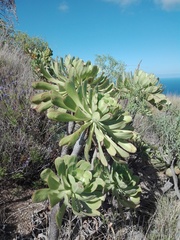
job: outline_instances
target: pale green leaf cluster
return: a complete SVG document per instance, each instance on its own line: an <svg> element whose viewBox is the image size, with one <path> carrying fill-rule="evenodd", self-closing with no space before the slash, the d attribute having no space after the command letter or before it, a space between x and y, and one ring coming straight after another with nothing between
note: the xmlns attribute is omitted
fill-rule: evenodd
<svg viewBox="0 0 180 240"><path fill-rule="evenodd" d="M134 207L138 205L140 201L141 188L137 185L139 180L137 176L133 176L132 173L125 164L122 165L114 163L110 169L107 168L95 161L93 170L90 163L85 160L79 160L76 156L64 155L66 156L56 158L55 162L55 166L57 174L47 167L41 174L41 178L48 186L48 188L40 189L34 192L33 197L33 202L40 202L48 199L52 208L54 206L61 201L61 208L57 215L57 221L61 226L62 215L67 207L71 208L75 215L86 216L93 216L100 215L99 209L105 199L107 192L111 192L117 199L119 206Z"/></svg>
<svg viewBox="0 0 180 240"><path fill-rule="evenodd" d="M159 79L153 74L149 74L141 70L137 69L134 73L134 75L125 73L118 78L117 83L117 88L119 89L120 99L124 99L128 98L129 103L130 103L132 99L134 106L136 110L141 112L143 106L144 110L142 111L149 113L150 111L150 105L157 107L158 109L162 109L164 105L169 105L170 103L164 94L162 94L163 90L163 86L159 83Z"/></svg>
<svg viewBox="0 0 180 240"><path fill-rule="evenodd" d="M98 148L98 157L103 164L103 165L107 166L108 163L104 153L106 151L112 158L118 155L124 158L129 157L129 153L134 153L136 150L135 146L128 141L132 138L134 133L129 124L132 120L129 114L123 111L121 105L117 101L117 95L113 89L113 84L109 84L108 79L103 77L103 76L95 78L98 73L98 69L88 63L85 64L81 59L72 59L67 56L64 61L64 65L59 65L62 67L56 69L56 78L53 77L43 69L43 72L48 82L38 82L33 85L36 89L48 90L47 91L36 95L32 98L32 102L36 104L35 109L40 112L48 109L47 114L48 118L54 120L61 122L66 122L73 121L79 124L80 127L73 133L61 139L60 146L67 145L72 148L83 131L89 132L85 145L84 151L85 159L89 160L89 152L93 146L92 143ZM54 63L55 66L58 63Z"/></svg>
<svg viewBox="0 0 180 240"><path fill-rule="evenodd" d="M139 182L139 177L133 175L132 171L128 168L127 164L120 164L114 161L111 167L109 168L102 166L100 166L97 161L95 161L95 165L93 173L94 173L94 177L99 176L104 180L105 184L104 191L107 192L111 192L113 196L115 196L120 207L124 206L127 207L133 208L140 204L140 201L141 189L138 184Z"/></svg>
<svg viewBox="0 0 180 240"><path fill-rule="evenodd" d="M48 168L44 170L41 174L42 179L48 186L48 188L40 189L34 192L33 197L33 202L40 202L49 199L51 207L52 207L61 201L67 207L71 208L74 214L79 215L94 216L100 214L98 210L105 198L103 190L105 183L100 177L93 178L95 177L92 174L91 168L91 164L84 160L77 161L79 159L75 156L65 155L67 156L56 158L55 163L57 174L55 174L52 170Z"/></svg>

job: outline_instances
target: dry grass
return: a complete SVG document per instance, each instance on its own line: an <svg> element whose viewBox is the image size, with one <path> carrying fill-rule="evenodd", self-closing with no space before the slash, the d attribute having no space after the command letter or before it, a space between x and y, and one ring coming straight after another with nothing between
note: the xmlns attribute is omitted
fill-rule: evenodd
<svg viewBox="0 0 180 240"><path fill-rule="evenodd" d="M166 196L161 196L157 202L156 211L152 217L150 222L149 223L149 230L147 231L146 238L148 240L171 240L175 239L177 223L179 215L180 215L180 203L178 199L177 201L177 198L170 195ZM180 238L180 231L179 233L179 240Z"/></svg>
<svg viewBox="0 0 180 240"><path fill-rule="evenodd" d="M170 157L173 152L176 157L176 165L179 160L179 140L178 136L179 132L179 125L180 101L180 97L175 95L168 95L167 97L171 101L172 105L163 111L154 111L152 117L148 117L137 114L134 122L134 126L137 132L141 133L142 138L149 146L150 162L155 166L161 167L159 171L160 176L166 171L161 169L163 164L159 163L165 161L166 158L163 156L167 156L168 151ZM176 232L178 218L180 215L180 204L178 198L168 193L162 196L157 199L156 206L156 210L150 219L148 223L148 229L145 236L144 240L180 240L180 232ZM168 180L167 175L164 183ZM153 153L153 149L155 149L155 156ZM154 159L152 163L152 161L152 155ZM178 237L174 237L177 234ZM168 179L171 181L173 179ZM172 193L174 195L173 190Z"/></svg>
<svg viewBox="0 0 180 240"><path fill-rule="evenodd" d="M14 180L31 181L33 176L39 178L39 174L44 166L52 163L58 154L58 134L61 134L61 125L56 125L46 118L45 114L39 114L32 110L30 100L31 96L35 93L31 86L32 82L36 80L36 77L31 68L30 58L18 47L16 45L5 43L7 44L2 45L0 51L0 137L0 157L1 161L0 172L0 180L10 178Z"/></svg>
<svg viewBox="0 0 180 240"><path fill-rule="evenodd" d="M167 96L169 100L170 100L172 104L175 108L180 109L180 96L179 95L175 95L169 94Z"/></svg>

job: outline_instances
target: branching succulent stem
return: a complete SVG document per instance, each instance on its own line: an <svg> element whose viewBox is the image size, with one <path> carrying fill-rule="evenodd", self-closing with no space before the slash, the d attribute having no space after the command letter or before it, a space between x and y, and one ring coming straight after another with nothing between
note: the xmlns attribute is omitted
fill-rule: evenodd
<svg viewBox="0 0 180 240"><path fill-rule="evenodd" d="M84 144L86 137L86 132L84 131L80 136L78 140L75 144L73 148L73 150L71 154L72 155L78 156L78 155L80 152Z"/></svg>
<svg viewBox="0 0 180 240"><path fill-rule="evenodd" d="M170 167L172 174L174 185L174 189L177 196L180 201L180 192L178 186L178 179L175 173L174 166L174 160L173 160Z"/></svg>
<svg viewBox="0 0 180 240"><path fill-rule="evenodd" d="M97 157L97 148L95 148L94 151L91 161L91 170L95 169L94 168L94 162Z"/></svg>

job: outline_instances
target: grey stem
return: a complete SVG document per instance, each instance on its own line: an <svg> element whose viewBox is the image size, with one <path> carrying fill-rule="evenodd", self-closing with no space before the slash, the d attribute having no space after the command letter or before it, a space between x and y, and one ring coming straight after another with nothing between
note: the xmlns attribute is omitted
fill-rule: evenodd
<svg viewBox="0 0 180 240"><path fill-rule="evenodd" d="M97 157L97 148L95 148L92 158L91 163L91 170L95 169L94 168L94 162Z"/></svg>
<svg viewBox="0 0 180 240"><path fill-rule="evenodd" d="M174 162L173 160L170 167L172 174L174 185L174 189L177 196L180 201L180 192L178 186L178 179L175 173L174 166Z"/></svg>
<svg viewBox="0 0 180 240"><path fill-rule="evenodd" d="M73 134L73 130L75 126L75 123L71 121L71 122L68 123L67 132L69 136L72 132Z"/></svg>
<svg viewBox="0 0 180 240"><path fill-rule="evenodd" d="M56 223L56 214L59 209L59 203L55 205L51 210L49 221L49 234L48 239L51 240L58 240L59 234L59 229Z"/></svg>
<svg viewBox="0 0 180 240"><path fill-rule="evenodd" d="M86 132L84 131L80 136L79 138L75 144L72 152L71 155L73 155L77 156L80 152L83 146L86 139Z"/></svg>

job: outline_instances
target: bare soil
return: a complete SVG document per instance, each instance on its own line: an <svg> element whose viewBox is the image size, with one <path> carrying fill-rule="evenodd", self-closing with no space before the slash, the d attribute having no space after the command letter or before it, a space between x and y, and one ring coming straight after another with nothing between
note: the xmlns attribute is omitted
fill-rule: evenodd
<svg viewBox="0 0 180 240"><path fill-rule="evenodd" d="M0 229L0 240L24 240L37 239L38 234L46 230L47 224L48 209L45 207L45 203L33 203L31 199L33 191L32 189L24 189L20 186L15 186L4 189L0 189Z"/></svg>

